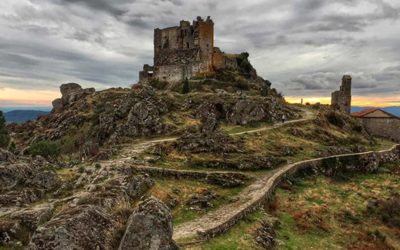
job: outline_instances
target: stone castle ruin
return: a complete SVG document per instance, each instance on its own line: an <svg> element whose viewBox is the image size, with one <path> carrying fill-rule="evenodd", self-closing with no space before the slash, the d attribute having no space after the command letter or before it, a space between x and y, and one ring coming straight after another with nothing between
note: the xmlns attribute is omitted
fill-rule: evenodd
<svg viewBox="0 0 400 250"><path fill-rule="evenodd" d="M351 91L352 79L350 75L344 75L342 79L342 84L339 90L332 93L331 101L331 105L338 108L342 111L347 113L350 114L351 110Z"/></svg>
<svg viewBox="0 0 400 250"><path fill-rule="evenodd" d="M199 17L192 24L188 21L181 21L179 26L162 29L154 29L154 66L144 65L143 70L139 74L139 82L143 83L153 79L171 82L177 82L194 77L205 77L212 74L217 70L230 68L237 69L238 67L236 59L236 55L231 55L223 53L220 49L214 46L214 23L209 17L205 20Z"/></svg>

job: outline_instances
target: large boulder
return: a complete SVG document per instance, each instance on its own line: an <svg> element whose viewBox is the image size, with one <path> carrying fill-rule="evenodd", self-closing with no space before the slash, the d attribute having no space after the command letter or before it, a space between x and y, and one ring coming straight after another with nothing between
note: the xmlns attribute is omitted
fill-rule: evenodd
<svg viewBox="0 0 400 250"><path fill-rule="evenodd" d="M159 250L157 249L167 250L178 249L175 243L172 239L173 230L172 225L172 217L169 208L159 200L153 197L151 197L139 204L138 207L129 218L127 228L119 247L119 250L135 249L136 250L146 250L150 249Z"/></svg>
<svg viewBox="0 0 400 250"><path fill-rule="evenodd" d="M195 110L192 115L201 120L208 119L207 125L208 123L212 129L213 127L212 120L223 120L228 123L238 125L244 125L259 122L273 122L280 121L283 114L290 119L297 117L296 110L286 106L282 98L273 97L251 96L241 92L242 93L230 94L220 94L217 96L210 96L207 98L200 99L190 103L184 104L191 109Z"/></svg>
<svg viewBox="0 0 400 250"><path fill-rule="evenodd" d="M61 250L84 249L111 249L111 237L114 227L112 218L100 207L91 205L83 205L65 209L58 214L52 219L38 228L33 235L28 249L35 250Z"/></svg>
<svg viewBox="0 0 400 250"><path fill-rule="evenodd" d="M125 136L134 136L147 135L160 134L165 132L166 126L163 124L162 115L166 113L168 109L166 104L156 94L154 90L151 86L140 84L133 89L129 97L129 101L125 102L130 106L121 105L124 111L128 111L126 121L122 125L117 128L117 134Z"/></svg>
<svg viewBox="0 0 400 250"><path fill-rule="evenodd" d="M35 161L28 163L24 162L20 162L6 165L0 165L0 190L5 189L5 190L13 188L17 184L25 187L34 188L39 188L48 190L52 190L59 186L60 180L58 176L54 171L50 170L46 170L45 166L40 165Z"/></svg>
<svg viewBox="0 0 400 250"><path fill-rule="evenodd" d="M19 222L19 224L23 225L29 229L31 230L35 230L39 225L44 223L48 221L51 217L54 209L53 205L49 204L40 204L38 205L30 208L26 208L15 212L10 215L10 218Z"/></svg>
<svg viewBox="0 0 400 250"><path fill-rule="evenodd" d="M175 148L182 152L201 153L205 152L224 153L233 153L240 152L240 148L244 142L233 138L229 135L221 130L212 131L208 132L204 132L204 126L202 125L199 132L192 133L188 132L179 137L177 141L173 144Z"/></svg>
<svg viewBox="0 0 400 250"><path fill-rule="evenodd" d="M15 160L15 156L10 152L6 150L2 149L0 149L0 162L7 162Z"/></svg>
<svg viewBox="0 0 400 250"><path fill-rule="evenodd" d="M61 111L63 108L64 107L63 102L61 98L58 98L52 101L53 110L56 112Z"/></svg>
<svg viewBox="0 0 400 250"><path fill-rule="evenodd" d="M52 103L53 107L53 111L57 112L60 111L66 106L71 104L87 95L91 95L95 92L95 88L91 88L83 89L79 84L75 83L69 83L65 84L60 85L60 91L62 95L62 97L54 100Z"/></svg>

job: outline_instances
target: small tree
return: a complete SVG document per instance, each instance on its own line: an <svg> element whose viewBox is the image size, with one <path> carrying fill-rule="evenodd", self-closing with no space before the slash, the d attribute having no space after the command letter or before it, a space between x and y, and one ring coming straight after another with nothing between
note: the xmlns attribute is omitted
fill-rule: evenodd
<svg viewBox="0 0 400 250"><path fill-rule="evenodd" d="M59 144L55 142L44 140L46 141L41 141L34 143L29 147L28 152L30 154L34 156L40 155L46 158L50 158L59 156L61 151L61 149Z"/></svg>
<svg viewBox="0 0 400 250"><path fill-rule="evenodd" d="M184 80L182 90L182 94L186 94L190 92L189 82L188 78L184 78L186 79Z"/></svg>
<svg viewBox="0 0 400 250"><path fill-rule="evenodd" d="M10 136L9 135L6 127L6 123L5 118L2 111L0 111L0 148L7 148L9 144L10 140Z"/></svg>

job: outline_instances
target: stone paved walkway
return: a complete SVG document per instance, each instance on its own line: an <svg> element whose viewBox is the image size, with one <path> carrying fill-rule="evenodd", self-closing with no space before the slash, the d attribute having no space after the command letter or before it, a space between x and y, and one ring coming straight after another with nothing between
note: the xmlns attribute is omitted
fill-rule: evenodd
<svg viewBox="0 0 400 250"><path fill-rule="evenodd" d="M192 221L187 222L177 226L174 230L174 239L178 241L184 239L198 236L200 234L205 233L210 234L214 229L216 234L220 230L224 230L230 227L243 217L255 207L269 191L274 186L274 181L286 171L292 167L292 165L288 165L261 176L254 182L248 186L237 196L237 200L205 215ZM102 165L118 164L128 164L133 157L142 153L150 147L160 143L174 141L178 138L175 137L171 138L159 139L142 142L132 145L123 149L118 159L101 162ZM233 136L255 133L274 129L279 127L291 125L313 119L313 113L305 109L304 118L288 121L284 123L278 123L273 125L255 129L250 129L245 131L229 134ZM167 171L206 172L216 172L214 171L199 171L167 169L162 170ZM147 167L142 165L139 169L143 170ZM221 173L228 173L228 171L218 171Z"/></svg>

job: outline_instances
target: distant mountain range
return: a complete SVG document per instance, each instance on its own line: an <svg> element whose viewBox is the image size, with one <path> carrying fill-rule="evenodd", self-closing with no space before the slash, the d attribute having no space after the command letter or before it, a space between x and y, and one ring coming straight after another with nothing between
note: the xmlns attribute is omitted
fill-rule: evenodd
<svg viewBox="0 0 400 250"><path fill-rule="evenodd" d="M386 107L380 108L383 110L387 112L395 115L399 117L400 117L400 106L388 106L390 107ZM362 110L368 108L372 108L370 107L354 106L352 106L351 111L352 112L358 112Z"/></svg>
<svg viewBox="0 0 400 250"><path fill-rule="evenodd" d="M7 123L22 123L29 120L36 120L39 116L48 114L49 113L48 111L36 110L11 110L13 111L4 112L4 115Z"/></svg>

